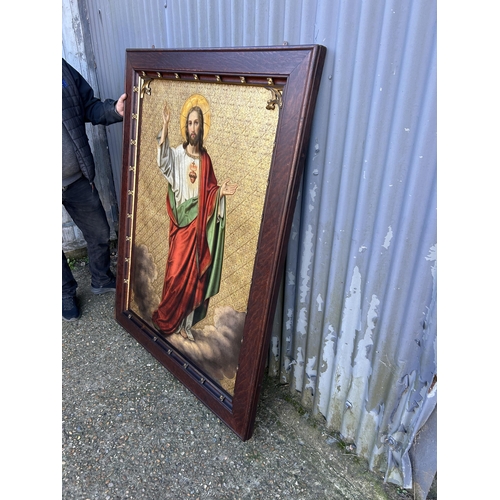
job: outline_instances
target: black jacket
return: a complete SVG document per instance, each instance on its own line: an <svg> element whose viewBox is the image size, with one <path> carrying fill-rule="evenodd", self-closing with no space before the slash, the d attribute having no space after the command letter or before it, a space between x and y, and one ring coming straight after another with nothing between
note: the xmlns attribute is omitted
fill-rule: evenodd
<svg viewBox="0 0 500 500"><path fill-rule="evenodd" d="M77 158L83 175L92 183L95 176L95 165L85 128L85 122L89 122L95 125L108 125L124 120L115 110L116 100L108 99L102 101L94 96L93 89L78 71L62 59L62 126L66 128L73 142Z"/></svg>

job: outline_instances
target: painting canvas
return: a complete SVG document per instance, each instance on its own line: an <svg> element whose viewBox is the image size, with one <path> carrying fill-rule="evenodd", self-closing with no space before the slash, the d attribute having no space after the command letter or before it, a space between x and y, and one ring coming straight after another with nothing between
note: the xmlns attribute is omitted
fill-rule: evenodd
<svg viewBox="0 0 500 500"><path fill-rule="evenodd" d="M127 106L124 121L124 145L119 239L116 320L244 440L251 436L288 235L325 51L321 46L246 49L168 50L127 50L126 78Z"/></svg>

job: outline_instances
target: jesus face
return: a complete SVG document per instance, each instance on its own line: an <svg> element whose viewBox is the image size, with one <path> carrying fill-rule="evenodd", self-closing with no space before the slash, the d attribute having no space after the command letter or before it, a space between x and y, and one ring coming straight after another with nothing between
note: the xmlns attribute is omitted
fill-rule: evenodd
<svg viewBox="0 0 500 500"><path fill-rule="evenodd" d="M187 121L187 128L188 138L190 145L197 147L200 142L200 119L197 111L193 110L189 115Z"/></svg>

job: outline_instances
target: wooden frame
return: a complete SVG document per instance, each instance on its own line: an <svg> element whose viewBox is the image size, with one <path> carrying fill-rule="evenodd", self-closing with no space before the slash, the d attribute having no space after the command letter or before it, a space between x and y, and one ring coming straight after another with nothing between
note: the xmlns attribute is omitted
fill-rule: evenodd
<svg viewBox="0 0 500 500"><path fill-rule="evenodd" d="M126 54L126 107L124 121L123 159L117 276L116 319L129 333L243 440L249 439L252 435L292 218L305 158L316 99L326 51L322 45L191 50L129 49ZM206 326L197 330L193 323L194 343L185 338L189 328L178 330L180 334L164 334L148 308L158 297L157 291L165 278L162 263L171 255L169 225L165 201L168 183L155 163L158 144L155 136L163 124L162 111L166 101L170 111L169 134L172 144L181 127L173 126L181 115L179 102L186 108L189 99L209 103L212 108L204 108L206 143L217 178L223 170L234 178L238 188L233 196L225 196L224 226L227 230L219 290L243 290L244 302L237 305L237 292L219 293L206 302L209 308L216 303ZM233 342L228 349L214 347L219 341L219 327ZM227 313L228 324L237 326L220 326L221 316ZM200 211L205 196L199 194ZM233 385L223 385L227 378Z"/></svg>

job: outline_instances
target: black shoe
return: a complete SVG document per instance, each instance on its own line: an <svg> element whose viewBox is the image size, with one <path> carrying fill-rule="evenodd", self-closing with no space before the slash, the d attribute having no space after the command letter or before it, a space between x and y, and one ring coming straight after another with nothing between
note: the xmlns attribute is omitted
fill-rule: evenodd
<svg viewBox="0 0 500 500"><path fill-rule="evenodd" d="M81 312L79 308L75 297L62 298L62 316L63 320L68 321L74 321L80 318Z"/></svg>
<svg viewBox="0 0 500 500"><path fill-rule="evenodd" d="M91 292L97 295L108 293L116 290L116 279L112 278L109 283L106 284L99 287L97 287L91 286Z"/></svg>

